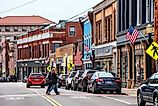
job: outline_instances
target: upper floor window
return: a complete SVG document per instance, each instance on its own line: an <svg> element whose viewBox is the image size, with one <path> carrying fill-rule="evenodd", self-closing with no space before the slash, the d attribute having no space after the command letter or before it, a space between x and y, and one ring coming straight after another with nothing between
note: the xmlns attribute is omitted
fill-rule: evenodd
<svg viewBox="0 0 158 106"><path fill-rule="evenodd" d="M101 39L102 31L101 25L102 27L101 20L100 20L96 22L96 41L98 44Z"/></svg>
<svg viewBox="0 0 158 106"><path fill-rule="evenodd" d="M22 31L25 32L27 31L27 28L26 27L22 27Z"/></svg>
<svg viewBox="0 0 158 106"><path fill-rule="evenodd" d="M10 32L10 27L6 27L5 31L6 29L6 32Z"/></svg>
<svg viewBox="0 0 158 106"><path fill-rule="evenodd" d="M18 27L14 27L14 32L18 32Z"/></svg>
<svg viewBox="0 0 158 106"><path fill-rule="evenodd" d="M75 36L75 26L70 26L69 35L71 36Z"/></svg>
<svg viewBox="0 0 158 106"><path fill-rule="evenodd" d="M61 43L53 43L52 51L53 50L52 52L55 53L57 48L61 47Z"/></svg>

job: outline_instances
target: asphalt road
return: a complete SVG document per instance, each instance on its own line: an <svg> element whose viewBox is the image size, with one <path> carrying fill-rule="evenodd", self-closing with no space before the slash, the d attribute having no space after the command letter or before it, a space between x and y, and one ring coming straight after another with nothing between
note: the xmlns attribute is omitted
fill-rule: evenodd
<svg viewBox="0 0 158 106"><path fill-rule="evenodd" d="M45 95L46 88L35 87L27 88L25 87L25 83L0 83L0 106L42 106L137 106L136 99L136 97L124 95L112 94L106 93L108 94L95 94L83 92L73 91L71 90L59 89L60 93L61 91L60 95L54 95L56 94L52 91L50 96ZM147 104L147 106L151 106L153 105Z"/></svg>

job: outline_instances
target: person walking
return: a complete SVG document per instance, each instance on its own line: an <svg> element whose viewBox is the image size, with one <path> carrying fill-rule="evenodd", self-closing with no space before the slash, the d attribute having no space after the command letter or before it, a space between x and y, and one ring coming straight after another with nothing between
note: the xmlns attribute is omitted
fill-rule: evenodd
<svg viewBox="0 0 158 106"><path fill-rule="evenodd" d="M46 94L49 95L51 94L49 93L53 90L51 89L54 89L54 92L57 94L55 95L59 95L61 93L59 92L58 91L57 84L57 80L58 78L56 73L55 68L52 68L51 72L49 72L47 77L48 81L49 82L48 87L46 91Z"/></svg>

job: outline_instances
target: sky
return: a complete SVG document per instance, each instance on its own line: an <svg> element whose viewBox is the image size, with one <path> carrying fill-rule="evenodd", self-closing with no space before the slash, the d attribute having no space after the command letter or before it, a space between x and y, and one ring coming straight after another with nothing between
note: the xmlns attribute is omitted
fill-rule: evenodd
<svg viewBox="0 0 158 106"><path fill-rule="evenodd" d="M34 1L32 0L1 0L0 7L0 17L11 16L27 16L38 15L46 18L57 23L60 20L65 20L70 18L78 14L79 14L88 9L95 6L97 4L103 0L36 0L33 2L22 7L15 9L14 10L3 13L1 13L9 9L14 8L18 6L22 5L31 1Z"/></svg>

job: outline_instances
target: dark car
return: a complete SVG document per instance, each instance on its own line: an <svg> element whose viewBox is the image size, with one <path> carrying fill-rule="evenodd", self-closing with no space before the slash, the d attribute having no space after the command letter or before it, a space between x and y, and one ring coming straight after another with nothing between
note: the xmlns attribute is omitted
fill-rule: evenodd
<svg viewBox="0 0 158 106"><path fill-rule="evenodd" d="M60 74L58 78L58 85L59 89L61 86L65 86L66 84L66 79L68 76L68 74Z"/></svg>
<svg viewBox="0 0 158 106"><path fill-rule="evenodd" d="M85 70L81 77L80 81L79 79L78 90L87 91L88 79L92 78L90 77L98 70L87 69L89 70Z"/></svg>
<svg viewBox="0 0 158 106"><path fill-rule="evenodd" d="M76 90L78 85L79 82L80 84L80 81L81 77L84 72L84 70L77 70L77 72L73 79L72 78L71 86L73 90Z"/></svg>
<svg viewBox="0 0 158 106"><path fill-rule="evenodd" d="M7 81L10 82L17 82L17 78L16 75L10 75L7 77Z"/></svg>
<svg viewBox="0 0 158 106"><path fill-rule="evenodd" d="M154 104L154 106L158 106L158 72L156 73L154 73L148 80L144 81L142 85L138 88L137 93L137 100L138 106L145 106L146 102L149 102Z"/></svg>
<svg viewBox="0 0 158 106"><path fill-rule="evenodd" d="M71 88L71 84L72 80L76 74L76 71L71 71L69 75L66 79L66 87L64 88L69 89Z"/></svg>
<svg viewBox="0 0 158 106"><path fill-rule="evenodd" d="M40 73L31 73L28 78L27 80L26 87L29 88L31 87L29 86L41 86L41 88L44 88L45 86L46 81L44 76Z"/></svg>
<svg viewBox="0 0 158 106"><path fill-rule="evenodd" d="M110 93L114 93L112 92L116 91L116 93L121 94L121 79L119 78L114 77L111 73L107 72L103 71L105 72L98 72L98 71L94 73L88 82L87 92L88 90L88 92L93 91L91 92L95 93L103 91L110 91Z"/></svg>

